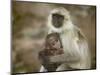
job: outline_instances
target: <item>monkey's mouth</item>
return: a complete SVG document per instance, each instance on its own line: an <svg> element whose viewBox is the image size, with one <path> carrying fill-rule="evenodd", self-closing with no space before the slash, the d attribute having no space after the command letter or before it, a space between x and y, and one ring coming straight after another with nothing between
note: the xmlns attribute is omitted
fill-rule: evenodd
<svg viewBox="0 0 100 75"><path fill-rule="evenodd" d="M55 14L57 13L53 14L52 15L52 23L54 27L58 28L62 27L64 19L64 16L59 14Z"/></svg>

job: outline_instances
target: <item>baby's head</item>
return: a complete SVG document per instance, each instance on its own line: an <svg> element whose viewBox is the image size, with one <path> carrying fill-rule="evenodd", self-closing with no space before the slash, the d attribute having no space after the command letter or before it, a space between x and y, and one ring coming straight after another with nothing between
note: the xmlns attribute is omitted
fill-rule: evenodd
<svg viewBox="0 0 100 75"><path fill-rule="evenodd" d="M48 35L46 39L46 46L50 46L48 47L53 48L57 49L62 47L61 40L60 42L60 37L58 33L52 33Z"/></svg>
<svg viewBox="0 0 100 75"><path fill-rule="evenodd" d="M48 56L52 56L56 55L63 54L63 50L62 45L59 34L57 33L52 33L47 35L45 45L46 43L44 50L39 53L40 58L44 58L43 59L47 58L48 59L47 55Z"/></svg>

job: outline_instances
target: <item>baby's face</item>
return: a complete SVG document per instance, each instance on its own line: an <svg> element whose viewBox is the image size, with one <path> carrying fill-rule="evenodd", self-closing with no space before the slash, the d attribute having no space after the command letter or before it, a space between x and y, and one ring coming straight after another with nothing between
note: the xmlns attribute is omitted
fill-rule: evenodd
<svg viewBox="0 0 100 75"><path fill-rule="evenodd" d="M59 41L58 37L55 37L53 36L48 39L49 43L52 48L56 48L57 49L61 47L60 41Z"/></svg>
<svg viewBox="0 0 100 75"><path fill-rule="evenodd" d="M53 46L54 48L59 49L61 46L59 39Z"/></svg>

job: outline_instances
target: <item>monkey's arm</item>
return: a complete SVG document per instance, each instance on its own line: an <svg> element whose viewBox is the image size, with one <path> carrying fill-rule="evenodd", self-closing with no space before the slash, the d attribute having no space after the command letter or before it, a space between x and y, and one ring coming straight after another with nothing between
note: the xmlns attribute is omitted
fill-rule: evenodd
<svg viewBox="0 0 100 75"><path fill-rule="evenodd" d="M57 62L65 62L69 63L76 62L80 60L80 57L77 55L72 55L64 54L60 54L62 55L58 55L50 57L50 62L54 62L52 63Z"/></svg>
<svg viewBox="0 0 100 75"><path fill-rule="evenodd" d="M81 67L79 68L86 68L84 69L92 67L91 66L91 57L90 52L88 48L88 44L84 36L79 29L78 31L77 29L77 36L78 34L77 38L79 39L73 39L75 40L75 44L72 44L76 46L77 47L72 48L71 46L72 49L73 50L68 53L66 52L67 53L63 52L65 53L61 55L58 55L50 57L50 61L53 62L62 62L71 63L80 62L81 63Z"/></svg>

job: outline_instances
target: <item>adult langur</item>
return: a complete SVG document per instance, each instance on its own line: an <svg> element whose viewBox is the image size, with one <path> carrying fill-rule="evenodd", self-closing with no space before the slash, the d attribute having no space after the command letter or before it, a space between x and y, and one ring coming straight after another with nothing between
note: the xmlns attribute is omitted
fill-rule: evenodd
<svg viewBox="0 0 100 75"><path fill-rule="evenodd" d="M90 69L91 67L91 57L90 52L88 46L88 44L86 38L79 28L75 25L72 22L69 11L64 8L60 7L60 8L53 9L50 13L48 17L47 25L49 29L48 34L54 33L58 33L60 37L61 43L62 41L63 50L64 50L63 54L52 56L48 58L49 60L49 62L54 63L61 63L58 67L57 65L57 69L55 71L71 70L76 69ZM42 65L40 69L40 72L44 72L47 71L43 65Z"/></svg>

